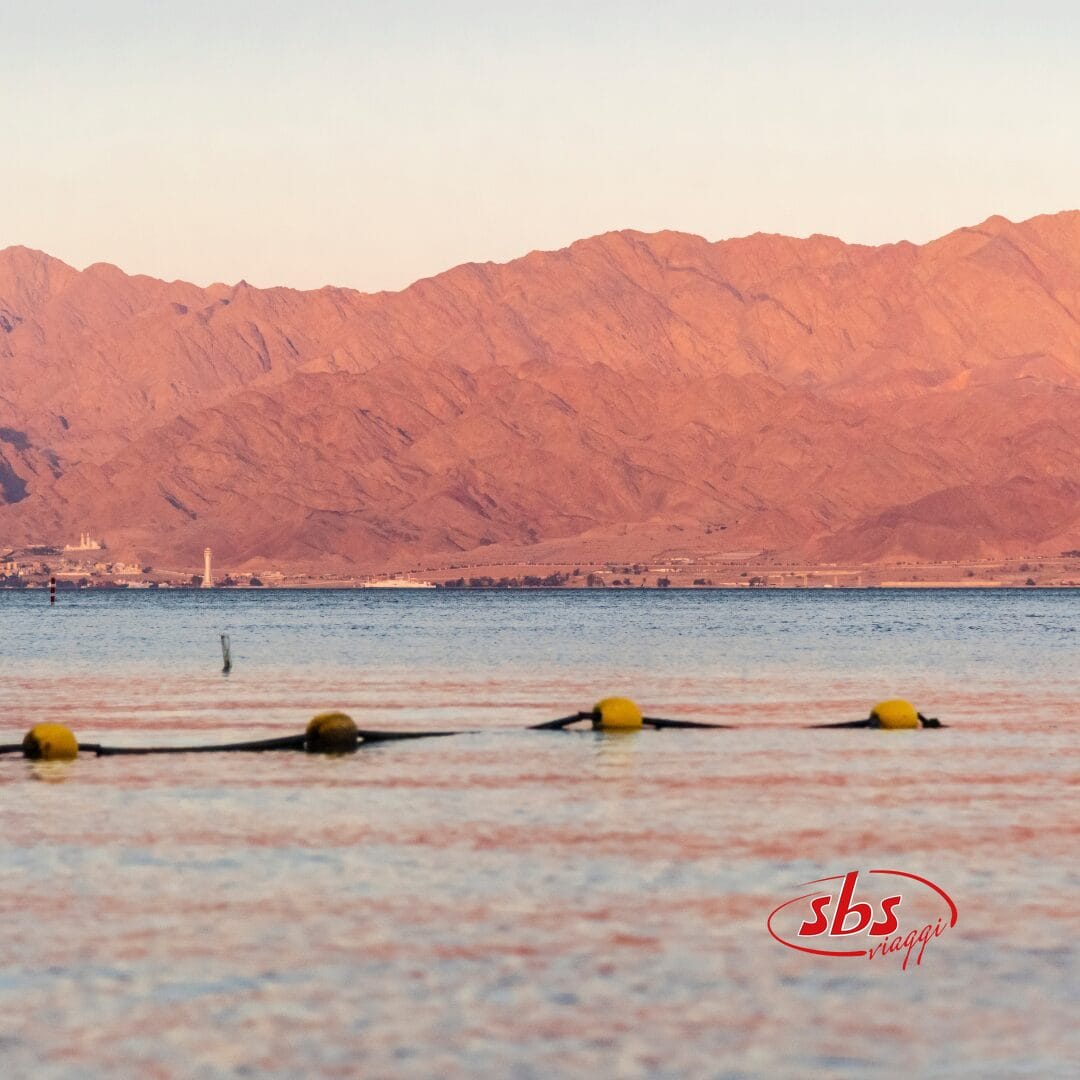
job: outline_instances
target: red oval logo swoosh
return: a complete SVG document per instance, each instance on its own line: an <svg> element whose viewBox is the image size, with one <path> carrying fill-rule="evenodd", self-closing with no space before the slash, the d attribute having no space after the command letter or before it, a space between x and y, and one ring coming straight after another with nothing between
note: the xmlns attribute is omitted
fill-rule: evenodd
<svg viewBox="0 0 1080 1080"><path fill-rule="evenodd" d="M818 890L794 898L783 903L770 912L766 923L768 932L775 940L791 949L814 955L834 957L854 957L868 955L869 949L851 950L828 950L800 945L786 940L777 934L772 925L775 916L786 908L815 897L824 895L824 890ZM958 909L951 897L935 883L922 876L903 871L884 869L873 869L865 873L900 877L915 881L927 887L937 894L947 904L950 914L949 928L955 927L958 917ZM832 875L804 883L804 886L839 880L845 875Z"/></svg>

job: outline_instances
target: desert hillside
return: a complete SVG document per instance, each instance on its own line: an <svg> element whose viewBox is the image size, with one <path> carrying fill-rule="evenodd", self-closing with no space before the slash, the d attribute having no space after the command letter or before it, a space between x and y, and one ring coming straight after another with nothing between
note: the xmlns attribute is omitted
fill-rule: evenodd
<svg viewBox="0 0 1080 1080"><path fill-rule="evenodd" d="M772 551L808 560L960 559L1080 548L1080 211L1014 223L998 217L924 245L852 246L832 238L761 235L715 243L687 234L616 232L501 264L465 265L392 294L161 282L98 263L82 271L25 247L0 251L0 545L70 543L84 528L106 538L112 552L162 564L197 565L202 547L212 545L220 564L374 568L492 547L527 558L530 547L555 540L610 538L622 553Z"/></svg>

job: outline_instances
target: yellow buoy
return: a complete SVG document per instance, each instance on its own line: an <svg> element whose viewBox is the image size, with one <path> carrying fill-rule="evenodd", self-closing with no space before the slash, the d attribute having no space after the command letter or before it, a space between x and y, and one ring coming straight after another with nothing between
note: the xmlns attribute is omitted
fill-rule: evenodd
<svg viewBox="0 0 1080 1080"><path fill-rule="evenodd" d="M359 743L357 727L349 716L341 712L327 712L316 716L307 724L305 748L310 752L329 753L348 753L356 750Z"/></svg>
<svg viewBox="0 0 1080 1080"><path fill-rule="evenodd" d="M71 760L78 756L78 743L73 733L62 724L45 722L33 726L23 739L23 753L26 758L38 760Z"/></svg>
<svg viewBox="0 0 1080 1080"><path fill-rule="evenodd" d="M884 729L911 729L921 727L918 712L912 704L902 699L892 699L877 704L870 713L870 720L876 720L879 726Z"/></svg>
<svg viewBox="0 0 1080 1080"><path fill-rule="evenodd" d="M638 729L642 727L643 715L639 707L629 699L617 697L608 697L594 704L594 726L602 729L623 730Z"/></svg>

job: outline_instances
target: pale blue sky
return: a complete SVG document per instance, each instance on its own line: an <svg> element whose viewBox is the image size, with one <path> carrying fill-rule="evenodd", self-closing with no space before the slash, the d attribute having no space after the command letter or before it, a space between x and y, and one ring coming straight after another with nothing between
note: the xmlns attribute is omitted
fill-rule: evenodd
<svg viewBox="0 0 1080 1080"><path fill-rule="evenodd" d="M1 0L0 22L0 243L37 246L80 267L101 260L159 277L311 286L332 283L367 289L396 288L464 261L509 258L615 228L682 229L715 239L752 232L830 233L852 241L924 240L998 212L1015 219L1080 205L1080 6L1062 3L638 3L331 2L278 3Z"/></svg>

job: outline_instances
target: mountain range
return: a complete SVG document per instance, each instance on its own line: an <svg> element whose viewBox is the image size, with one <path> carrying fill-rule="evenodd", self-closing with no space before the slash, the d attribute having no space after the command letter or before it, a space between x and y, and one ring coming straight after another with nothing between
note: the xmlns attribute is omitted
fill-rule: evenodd
<svg viewBox="0 0 1080 1080"><path fill-rule="evenodd" d="M0 250L0 546L72 542L84 529L105 537L112 553L162 565L197 566L207 544L221 565L378 568L495 551L527 562L540 545L620 551L619 558L756 550L816 562L965 559L1080 548L1080 211L1012 222L998 216L923 245L858 246L819 234L805 239L763 234L717 242L675 232L606 234L503 264L467 264L392 294L165 282L97 263L81 271L27 247Z"/></svg>

